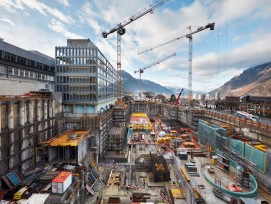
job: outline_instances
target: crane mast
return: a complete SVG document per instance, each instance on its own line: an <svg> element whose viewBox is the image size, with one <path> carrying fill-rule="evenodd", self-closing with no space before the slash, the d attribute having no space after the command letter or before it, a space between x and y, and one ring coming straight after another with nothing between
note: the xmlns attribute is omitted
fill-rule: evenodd
<svg viewBox="0 0 271 204"><path fill-rule="evenodd" d="M143 16L149 13L153 13L153 10L161 6L170 0L163 0L158 3L150 6L137 13L124 21L120 23L115 27L110 30L111 31L105 32L107 31L102 32L102 36L106 39L108 35L117 31L117 70L116 85L117 101L117 105L122 105L122 99L121 101L122 95L122 91L121 72L121 36L125 34L126 30L124 27Z"/></svg>
<svg viewBox="0 0 271 204"><path fill-rule="evenodd" d="M139 75L139 85L140 91L139 95L141 100L142 100L142 87L141 74L145 72L143 71L151 67L164 61L177 55L175 54L177 53L173 53L156 61L150 64L145 67L141 68L138 70L134 71L135 75L138 71Z"/></svg>
<svg viewBox="0 0 271 204"><path fill-rule="evenodd" d="M198 28L197 30L193 31L191 30L191 26L188 26L189 31L190 31L189 33L178 37L168 41L160 44L154 47L138 53L139 54L145 53L151 51L155 49L163 46L180 39L185 38L185 37L189 39L189 60L188 79L188 84L189 88L188 101L189 115L190 119L188 121L189 124L187 125L191 125L192 121L192 53L193 43L192 45L193 40L192 35L202 31L206 29L214 30L215 23L213 22L214 23L209 23L206 25Z"/></svg>
<svg viewBox="0 0 271 204"><path fill-rule="evenodd" d="M191 113L190 113L192 116L191 108L192 105L193 107L192 100L193 102L192 97L193 97L192 94L192 54L193 48L192 43L193 37L192 39L192 34L188 34L190 35L187 35L187 37L189 40L189 67L188 78L189 86L188 103L189 110ZM191 28L191 26L189 26L190 33L192 33Z"/></svg>

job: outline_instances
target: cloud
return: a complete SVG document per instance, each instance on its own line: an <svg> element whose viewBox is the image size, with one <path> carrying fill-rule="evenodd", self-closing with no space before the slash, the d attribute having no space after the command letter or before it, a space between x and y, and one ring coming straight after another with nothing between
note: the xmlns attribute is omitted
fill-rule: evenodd
<svg viewBox="0 0 271 204"><path fill-rule="evenodd" d="M69 0L57 0L58 2L66 7L70 7L70 5L68 1Z"/></svg>
<svg viewBox="0 0 271 204"><path fill-rule="evenodd" d="M52 19L50 23L49 25L48 23L48 27L52 30L63 35L64 36L71 39L80 39L84 38L84 37L68 31L66 27L61 22L54 19Z"/></svg>
<svg viewBox="0 0 271 204"><path fill-rule="evenodd" d="M23 16L29 16L31 15L27 12L22 13L25 15Z"/></svg>
<svg viewBox="0 0 271 204"><path fill-rule="evenodd" d="M65 45L66 43L66 38L51 31L45 27L25 26L24 22L23 24L23 19L20 19L15 22L16 24L16 29L8 24L1 24L1 38L3 38L5 42L6 42L19 47L26 50L36 50L54 58L55 56L55 46L58 45ZM18 35L18 31L20 31L20 34L18 38Z"/></svg>
<svg viewBox="0 0 271 204"><path fill-rule="evenodd" d="M0 20L9 24L12 26L15 26L15 23L9 19L5 17L1 17Z"/></svg>
<svg viewBox="0 0 271 204"><path fill-rule="evenodd" d="M216 22L215 31L211 32L207 30L193 35L193 87L200 89L214 89L217 83L221 83L248 67L270 61L271 52L269 47L271 36L271 0L251 0L247 1L241 0L232 1L226 0L212 1L193 0L192 3L183 4L176 1L170 1L157 9L151 14L147 14L126 26L126 34L122 36L122 68L133 75L133 71L145 66L158 59L173 52L177 52L177 56L149 69L142 77L165 85L170 84L177 84L181 87L187 87L188 63L188 42L186 38L178 40L145 54L137 55L138 52L188 33L187 26L203 26L210 22ZM21 10L35 16L36 10L41 14L40 18L53 18L46 28L40 26L44 33L51 35L51 39L47 39L48 43L52 44L51 40L56 37L65 43L66 39L62 36L69 38L83 38L75 32L85 33L101 51L115 68L117 58L116 33L110 34L105 40L101 35L102 31L108 31L125 20L148 6L153 0L130 1L124 0L100 0L84 1L78 8L73 1L58 0L63 6L55 4L59 7L54 8L37 0L0 0L0 11L8 11ZM6 17L10 19L17 25L24 22L3 13ZM69 4L70 14L64 12ZM77 30L70 30L71 23ZM7 22L5 29L12 28ZM227 38L227 49L226 45L226 36ZM48 32L52 30L56 32Z"/></svg>
<svg viewBox="0 0 271 204"><path fill-rule="evenodd" d="M74 23L74 21L70 16L66 15L57 9L55 8L50 7L43 3L39 2L36 0L23 0L23 4L31 9L36 10L42 14L42 15L47 16L47 14L50 14L65 23L70 24Z"/></svg>
<svg viewBox="0 0 271 204"><path fill-rule="evenodd" d="M81 23L86 24L94 29L96 35L97 33L101 34L101 27L98 21L99 15L94 9L92 5L88 2L84 4L83 4L81 8L78 12L77 15Z"/></svg>
<svg viewBox="0 0 271 204"><path fill-rule="evenodd" d="M16 9L23 10L23 6L21 1L19 0L1 0L0 2L0 6L4 7L5 8L9 11L12 12L16 12Z"/></svg>

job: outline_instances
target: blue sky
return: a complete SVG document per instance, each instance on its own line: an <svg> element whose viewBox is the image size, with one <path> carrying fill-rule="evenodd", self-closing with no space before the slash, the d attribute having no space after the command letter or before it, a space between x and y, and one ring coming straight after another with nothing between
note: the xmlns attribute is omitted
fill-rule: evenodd
<svg viewBox="0 0 271 204"><path fill-rule="evenodd" d="M252 66L271 61L271 0L171 0L155 10L153 14L147 14L126 27L126 33L122 38L122 68L137 78L133 71L145 66L169 54L176 52L177 56L146 70L141 78L151 80L166 86L181 87L187 88L188 84L188 40L184 38L150 52L139 55L137 53L169 40L188 33L187 27L191 25L193 30L199 26L203 26L211 22L216 22L215 31L206 30L193 35L193 90L202 91L210 91L220 86L233 77L239 74L245 69ZM91 39L116 68L116 33L109 35L107 39L102 38L101 32L109 29L153 3L151 0L48 0L0 0L0 37L7 42L27 50L37 50L50 56L54 57L54 46L65 46L67 38L87 38Z"/></svg>

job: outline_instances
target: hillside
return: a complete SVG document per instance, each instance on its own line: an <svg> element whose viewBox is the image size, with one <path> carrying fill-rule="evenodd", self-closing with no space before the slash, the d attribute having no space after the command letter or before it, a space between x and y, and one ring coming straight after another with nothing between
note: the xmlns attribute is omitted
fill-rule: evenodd
<svg viewBox="0 0 271 204"><path fill-rule="evenodd" d="M128 92L137 93L139 92L139 79L137 79L132 76L128 73L126 71L122 70L122 82L124 87ZM149 80L142 80L142 91L151 91L157 94L171 95L173 92L173 91L167 88Z"/></svg>
<svg viewBox="0 0 271 204"><path fill-rule="evenodd" d="M167 88L173 91L175 95L178 95L180 93L181 89L181 88L167 86L166 88ZM187 96L189 91L189 89L185 88L184 89L182 93L184 93L181 95L186 96ZM199 95L205 94L205 92L199 91L193 91L193 94L201 94Z"/></svg>
<svg viewBox="0 0 271 204"><path fill-rule="evenodd" d="M233 78L217 89L214 90L209 93L210 95L214 96L218 89L221 97L230 96L252 95L255 96L271 96L271 62L268 63L263 64L253 67L249 68L243 71L240 75Z"/></svg>

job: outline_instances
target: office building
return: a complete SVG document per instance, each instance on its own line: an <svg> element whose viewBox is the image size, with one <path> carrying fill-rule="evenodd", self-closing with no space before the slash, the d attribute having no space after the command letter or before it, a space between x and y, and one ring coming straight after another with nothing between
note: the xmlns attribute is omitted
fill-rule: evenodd
<svg viewBox="0 0 271 204"><path fill-rule="evenodd" d="M115 86L116 70L93 43L88 39L67 39L67 46L58 46L55 50L56 57L55 75L56 91L62 93L64 110L66 117L73 117L75 118L80 117L84 114L93 114L105 109L115 102Z"/></svg>
<svg viewBox="0 0 271 204"><path fill-rule="evenodd" d="M28 51L18 47L10 44L6 42L2 39L0 39L0 84L1 88L0 91L0 95L22 95L31 91L37 91L45 89L49 91L54 91L54 59L41 53L37 51Z"/></svg>

